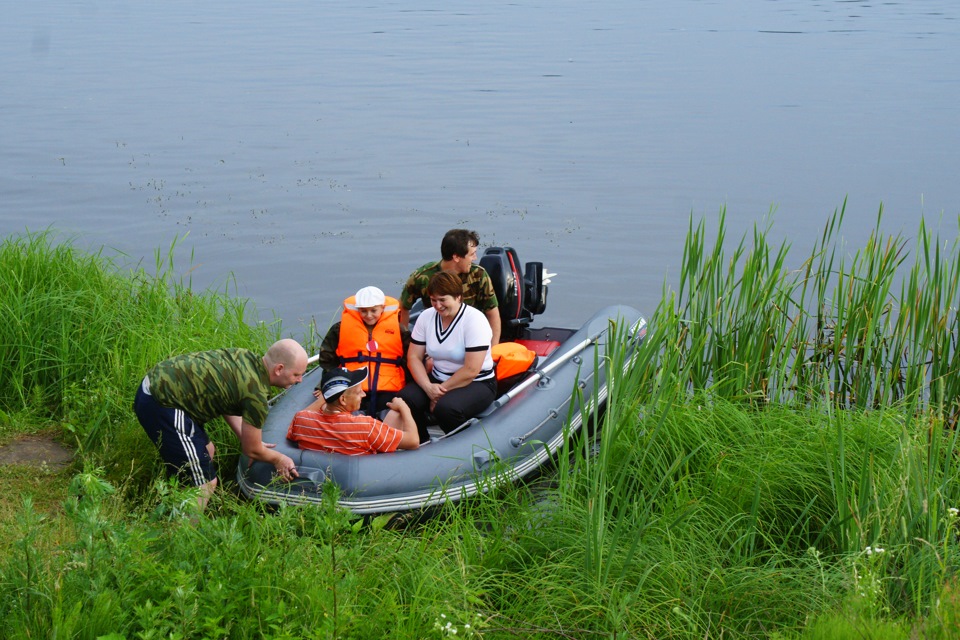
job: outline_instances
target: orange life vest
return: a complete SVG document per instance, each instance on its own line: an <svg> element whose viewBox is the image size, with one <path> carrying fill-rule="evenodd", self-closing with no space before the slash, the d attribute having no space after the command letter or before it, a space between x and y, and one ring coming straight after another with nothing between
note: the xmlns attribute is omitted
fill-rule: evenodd
<svg viewBox="0 0 960 640"><path fill-rule="evenodd" d="M364 391L370 393L371 389L385 391L399 391L405 385L405 375L402 367L403 347L398 317L400 304L396 298L386 297L383 314L376 325L372 330L367 327L356 308L354 295L344 299L338 346L336 352L343 367L349 370L354 370L364 367L368 367L368 375L362 386Z"/></svg>
<svg viewBox="0 0 960 640"><path fill-rule="evenodd" d="M515 342L502 342L492 347L491 354L496 366L496 376L499 381L524 372L530 369L537 357L535 352L522 345Z"/></svg>

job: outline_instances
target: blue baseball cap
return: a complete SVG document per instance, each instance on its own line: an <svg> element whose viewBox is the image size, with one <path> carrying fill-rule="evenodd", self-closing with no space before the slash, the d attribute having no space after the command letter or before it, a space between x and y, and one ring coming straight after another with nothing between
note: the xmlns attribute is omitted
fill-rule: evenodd
<svg viewBox="0 0 960 640"><path fill-rule="evenodd" d="M320 385L320 389L323 396L326 401L333 401L342 393L351 388L362 383L366 379L368 372L367 367L351 371L341 368L335 368L325 372L322 377Z"/></svg>

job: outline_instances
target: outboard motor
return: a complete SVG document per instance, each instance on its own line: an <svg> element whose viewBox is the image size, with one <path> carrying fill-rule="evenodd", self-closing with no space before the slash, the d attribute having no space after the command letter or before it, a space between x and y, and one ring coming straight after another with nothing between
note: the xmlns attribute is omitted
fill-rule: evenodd
<svg viewBox="0 0 960 640"><path fill-rule="evenodd" d="M538 262L527 263L524 270L521 270L519 259L515 250L511 247L488 247L480 260L480 265L489 273L498 301L501 318L501 341L510 341L522 336L525 328L531 323L534 315L543 313L546 307L547 288L544 282L543 264Z"/></svg>

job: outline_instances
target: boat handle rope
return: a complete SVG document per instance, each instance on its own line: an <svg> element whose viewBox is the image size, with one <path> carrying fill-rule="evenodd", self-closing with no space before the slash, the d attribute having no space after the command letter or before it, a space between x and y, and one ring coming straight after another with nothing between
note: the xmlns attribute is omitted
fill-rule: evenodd
<svg viewBox="0 0 960 640"><path fill-rule="evenodd" d="M546 424L555 419L559 416L559 408L555 408L548 410L547 416L539 423L529 431L523 435L514 437L510 439L510 443L514 448L518 448L532 435Z"/></svg>
<svg viewBox="0 0 960 640"><path fill-rule="evenodd" d="M514 448L518 448L531 436L537 431L552 420L556 419L559 415L561 409L572 401L572 396L562 403L560 407L550 409L544 419L530 430L520 436L516 436L510 439L510 443ZM586 388L586 380L580 379L577 384L581 391ZM590 374L588 377L592 378L594 374Z"/></svg>
<svg viewBox="0 0 960 640"><path fill-rule="evenodd" d="M444 439L453 435L478 422L479 420L476 418L471 418L463 423L459 426L449 432L445 433L442 437L436 439L439 440Z"/></svg>

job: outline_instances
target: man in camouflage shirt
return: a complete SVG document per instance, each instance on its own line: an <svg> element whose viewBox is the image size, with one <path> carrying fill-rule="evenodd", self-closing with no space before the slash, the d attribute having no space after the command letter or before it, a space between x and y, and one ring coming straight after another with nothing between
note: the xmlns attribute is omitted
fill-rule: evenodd
<svg viewBox="0 0 960 640"><path fill-rule="evenodd" d="M265 421L270 387L287 388L301 381L307 365L307 356L302 346L294 340L285 339L274 343L263 357L247 349L229 348L175 356L156 365L147 373L136 394L134 410L145 431L157 447L167 469L168 476L179 475L201 489L199 504L203 508L217 486L217 478L213 463L215 448L203 427L206 422L222 416L240 440L242 450L249 458L273 463L281 478L288 481L298 476L293 460L263 445L261 430Z"/></svg>
<svg viewBox="0 0 960 640"><path fill-rule="evenodd" d="M399 299L401 308L399 315L400 324L406 327L409 323L409 311L418 298L422 300L425 309L431 306L426 290L432 277L441 271L449 271L458 275L463 285L463 302L483 312L489 321L493 334L492 345L498 344L501 330L501 322L496 295L491 279L485 269L476 263L479 238L477 232L464 229L452 229L445 234L441 243L441 260L425 264L410 275L404 286Z"/></svg>

